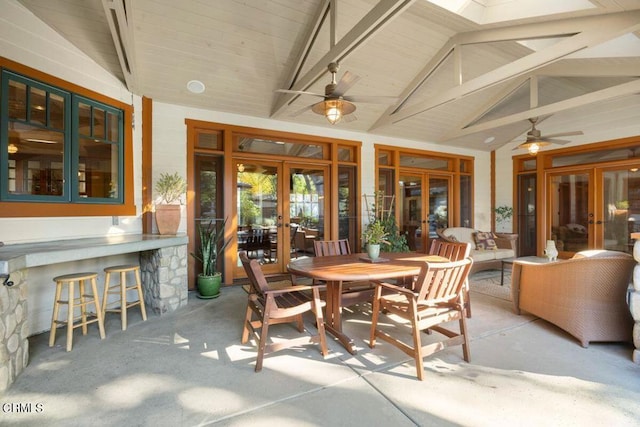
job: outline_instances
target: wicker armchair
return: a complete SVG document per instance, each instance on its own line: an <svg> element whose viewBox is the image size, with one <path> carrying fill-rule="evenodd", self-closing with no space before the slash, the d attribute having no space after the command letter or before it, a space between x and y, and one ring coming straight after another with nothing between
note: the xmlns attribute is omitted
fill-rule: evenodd
<svg viewBox="0 0 640 427"><path fill-rule="evenodd" d="M516 260L513 265L512 280L512 299L515 311L518 315L523 310L539 317L559 327L578 339L584 348L592 341L631 341L633 322L626 300L626 295L633 271L636 264L632 256L626 253L602 250L578 252L572 259L548 263L536 264Z"/></svg>

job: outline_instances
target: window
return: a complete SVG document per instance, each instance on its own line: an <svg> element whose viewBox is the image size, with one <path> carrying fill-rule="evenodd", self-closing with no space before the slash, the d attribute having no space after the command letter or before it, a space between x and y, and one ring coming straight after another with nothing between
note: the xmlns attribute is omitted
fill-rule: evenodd
<svg viewBox="0 0 640 427"><path fill-rule="evenodd" d="M122 111L99 103L75 94L63 91L8 71L2 71L2 93L8 94L3 99L3 110L9 112L2 121L2 153L8 157L2 162L3 174L1 197L3 201L40 201L86 203L122 203L122 172L123 164Z"/></svg>
<svg viewBox="0 0 640 427"><path fill-rule="evenodd" d="M106 97L4 59L0 57L0 66L10 63L11 70L2 67L0 93L0 194L1 216L81 216L132 215L136 213L133 197L133 171L131 137L131 107Z"/></svg>

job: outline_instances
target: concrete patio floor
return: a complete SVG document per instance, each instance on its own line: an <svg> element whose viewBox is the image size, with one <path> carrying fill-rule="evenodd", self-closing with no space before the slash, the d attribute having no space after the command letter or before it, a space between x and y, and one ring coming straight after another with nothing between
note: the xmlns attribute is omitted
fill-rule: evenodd
<svg viewBox="0 0 640 427"><path fill-rule="evenodd" d="M31 363L7 392L1 397L0 425L93 426L198 426L202 425L255 426L482 426L515 425L640 426L640 366L631 361L632 344L592 344L586 349L566 333L544 321L525 315L513 315L510 301L472 291L473 316L469 321L471 341L471 363L464 363L459 345L425 359L425 381L417 381L413 362L398 349L380 341L374 349L367 347L370 315L368 304L345 312L345 331L354 339L359 353L351 355L328 334L330 354L324 360L316 346L285 350L266 357L262 373L254 373L255 345L239 343L247 294L238 286L225 288L220 299L202 300L190 296L188 307L162 317L150 314L148 321L142 322L137 308L130 311L128 331L120 331L119 315L109 314L106 321L107 337L100 341L95 323L85 337L76 329L73 352L66 353L64 333L59 335L54 348L48 348L48 333L30 338ZM274 338L297 335L297 331L288 325L277 325L271 331Z"/></svg>

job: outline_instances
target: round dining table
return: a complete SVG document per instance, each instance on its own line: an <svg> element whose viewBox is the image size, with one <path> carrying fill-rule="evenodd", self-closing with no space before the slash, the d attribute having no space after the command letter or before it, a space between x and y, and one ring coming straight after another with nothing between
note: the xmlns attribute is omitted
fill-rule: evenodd
<svg viewBox="0 0 640 427"><path fill-rule="evenodd" d="M306 277L314 279L314 283L326 284L326 290L325 329L337 338L350 354L357 354L353 341L342 331L341 306L342 282L401 279L418 275L425 262L449 262L448 258L439 256L413 252L408 253L382 253L379 258L373 263L365 253L316 257L309 257L293 260L287 265L288 270L292 275Z"/></svg>

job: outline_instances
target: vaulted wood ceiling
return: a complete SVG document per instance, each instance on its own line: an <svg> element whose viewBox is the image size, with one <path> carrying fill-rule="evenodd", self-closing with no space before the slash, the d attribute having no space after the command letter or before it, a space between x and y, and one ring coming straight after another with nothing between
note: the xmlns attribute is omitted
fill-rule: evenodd
<svg viewBox="0 0 640 427"><path fill-rule="evenodd" d="M338 80L347 71L361 77L346 95L398 97L390 104L356 103L355 119L332 125L349 130L489 151L507 144L516 146L530 127L528 117L540 117L539 127L544 133L583 130L583 141L597 141L602 130L615 126L637 136L640 132L640 0L572 0L562 5L575 5L578 10L554 9L532 0L491 0L457 1L457 14L426 0L282 0L260 1L220 0L213 1L181 0L19 0L28 9L122 81L133 92L161 102L239 114L330 127L325 118L310 111L293 115L306 106L319 101L319 97L274 92L281 88L323 93L331 78L326 66L331 62L339 62ZM186 82L196 79L206 84L205 93L197 94L187 91Z"/></svg>

